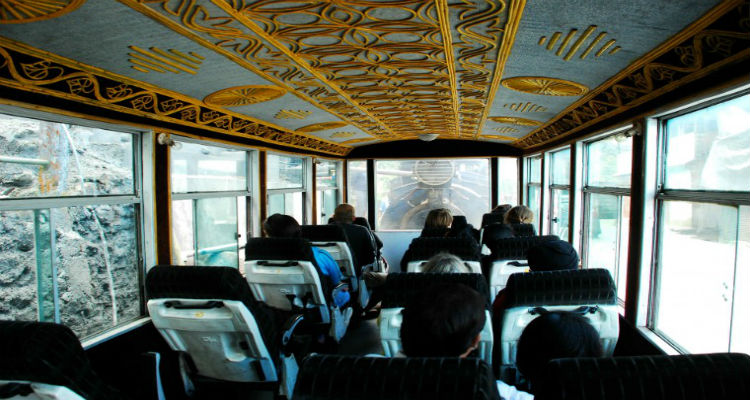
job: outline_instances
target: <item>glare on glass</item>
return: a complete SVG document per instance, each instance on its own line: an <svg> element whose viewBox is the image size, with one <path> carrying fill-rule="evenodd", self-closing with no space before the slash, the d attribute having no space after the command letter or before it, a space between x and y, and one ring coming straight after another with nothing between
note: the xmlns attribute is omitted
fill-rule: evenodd
<svg viewBox="0 0 750 400"><path fill-rule="evenodd" d="M588 207L586 217L586 244L585 253L582 257L584 264L587 268L601 268L608 269L618 288L618 298L624 302L626 287L627 260L630 205L630 198L626 196L619 196L606 194L588 193Z"/></svg>
<svg viewBox="0 0 750 400"><path fill-rule="evenodd" d="M541 157L534 157L528 159L528 165L529 171L528 176L529 182L541 183Z"/></svg>
<svg viewBox="0 0 750 400"><path fill-rule="evenodd" d="M302 192L293 192L287 193L268 194L268 215L272 215L277 213L292 216L301 224L305 224L304 215L304 197Z"/></svg>
<svg viewBox="0 0 750 400"><path fill-rule="evenodd" d="M213 146L209 146L185 142L178 148L172 148L170 156L171 162L170 172L172 193L187 193L225 191L242 191L247 190L247 155L246 151Z"/></svg>
<svg viewBox="0 0 750 400"><path fill-rule="evenodd" d="M235 197L223 197L219 198L195 199L195 236L197 253L196 258L196 265L221 266L238 267L238 246L237 201Z"/></svg>
<svg viewBox="0 0 750 400"><path fill-rule="evenodd" d="M730 191L750 191L750 94L738 98L667 120L666 127L666 162L665 185L668 189L715 190Z"/></svg>
<svg viewBox="0 0 750 400"><path fill-rule="evenodd" d="M614 187L625 188L630 187L631 181L632 147L632 137L625 138L615 135L592 143L587 146L587 185L597 187Z"/></svg>
<svg viewBox="0 0 750 400"><path fill-rule="evenodd" d="M518 176L518 160L514 158L498 158L499 191L498 204L509 204L514 205L518 204L518 185L519 181Z"/></svg>
<svg viewBox="0 0 750 400"><path fill-rule="evenodd" d="M323 188L336 187L338 186L337 179L338 181L338 162L323 160L317 162L316 167L316 187L319 189Z"/></svg>
<svg viewBox="0 0 750 400"><path fill-rule="evenodd" d="M300 188L304 188L304 170L305 160L301 157L295 157L272 154L268 154L266 159L267 167L267 189L279 189Z"/></svg>
<svg viewBox="0 0 750 400"><path fill-rule="evenodd" d="M551 217L550 233L559 237L564 240L567 240L568 236L569 216L569 190L562 190L554 189L550 191L552 201L551 204Z"/></svg>
<svg viewBox="0 0 750 400"><path fill-rule="evenodd" d="M570 182L570 149L563 150L552 153L550 157L551 159L550 171L551 179L551 184L564 185L568 185Z"/></svg>
<svg viewBox="0 0 750 400"><path fill-rule="evenodd" d="M367 217L368 213L368 198L367 175L367 161L348 161L347 164L347 193L348 197L347 202L355 207L355 215L358 216Z"/></svg>

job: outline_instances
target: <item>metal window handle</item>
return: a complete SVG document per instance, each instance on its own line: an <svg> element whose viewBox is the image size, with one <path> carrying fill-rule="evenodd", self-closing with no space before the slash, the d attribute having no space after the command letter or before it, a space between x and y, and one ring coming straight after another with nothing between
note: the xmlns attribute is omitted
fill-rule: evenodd
<svg viewBox="0 0 750 400"><path fill-rule="evenodd" d="M558 223L558 221L559 221L557 217L554 217L550 220L554 223Z"/></svg>

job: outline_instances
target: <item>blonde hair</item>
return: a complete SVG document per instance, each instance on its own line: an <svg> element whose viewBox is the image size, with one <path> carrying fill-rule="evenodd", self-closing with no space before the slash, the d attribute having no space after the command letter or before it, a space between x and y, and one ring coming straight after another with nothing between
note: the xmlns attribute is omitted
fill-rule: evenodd
<svg viewBox="0 0 750 400"><path fill-rule="evenodd" d="M453 218L449 210L444 208L430 210L426 217L425 222L424 228L428 229L443 228L449 228L452 223Z"/></svg>
<svg viewBox="0 0 750 400"><path fill-rule="evenodd" d="M519 205L514 207L507 212L504 217L504 223L532 223L534 219L534 215L533 211L529 208L523 205Z"/></svg>
<svg viewBox="0 0 750 400"><path fill-rule="evenodd" d="M445 252L440 252L431 257L423 267L422 270L423 273L470 273L471 271L460 258L452 254Z"/></svg>

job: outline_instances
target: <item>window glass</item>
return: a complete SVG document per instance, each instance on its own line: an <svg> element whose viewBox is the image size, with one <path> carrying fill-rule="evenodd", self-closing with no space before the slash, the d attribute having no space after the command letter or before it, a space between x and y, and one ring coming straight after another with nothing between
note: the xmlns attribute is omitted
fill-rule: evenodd
<svg viewBox="0 0 750 400"><path fill-rule="evenodd" d="M316 163L316 187L319 189L330 187L338 187L338 168L339 162L322 160Z"/></svg>
<svg viewBox="0 0 750 400"><path fill-rule="evenodd" d="M193 200L178 200L172 202L172 262L177 265L196 265L195 252L193 213Z"/></svg>
<svg viewBox="0 0 750 400"><path fill-rule="evenodd" d="M735 294L730 348L730 352L741 352L746 354L750 354L750 205L740 207L738 244L734 296Z"/></svg>
<svg viewBox="0 0 750 400"><path fill-rule="evenodd" d="M238 267L238 224L237 200L235 197L195 199L195 238L197 246L197 260L196 265L204 265Z"/></svg>
<svg viewBox="0 0 750 400"><path fill-rule="evenodd" d="M750 190L750 94L738 98L667 120L666 127L666 161L665 188L672 189L743 191Z"/></svg>
<svg viewBox="0 0 750 400"><path fill-rule="evenodd" d="M0 114L0 198L9 198L113 195L134 194L133 135L124 133L81 126L18 117Z"/></svg>
<svg viewBox="0 0 750 400"><path fill-rule="evenodd" d="M195 143L180 142L179 148L172 148L170 156L171 160L171 188L173 193L186 193L224 191L243 191L247 189L247 157L245 151L214 146L208 146Z"/></svg>
<svg viewBox="0 0 750 400"><path fill-rule="evenodd" d="M52 209L52 219L55 229L55 245L59 302L61 322L72 329L80 337L85 337L137 318L141 315L140 291L139 286L138 242L135 205L127 204L58 208Z"/></svg>
<svg viewBox="0 0 750 400"><path fill-rule="evenodd" d="M632 137L626 138L622 136L615 135L592 143L587 146L587 186L610 187L630 187L631 181L632 147Z"/></svg>
<svg viewBox="0 0 750 400"><path fill-rule="evenodd" d="M586 268L601 268L609 270L618 287L618 298L624 301L626 288L627 259L630 206L629 197L595 193L590 193L588 199L588 208L585 231L587 236L585 253L583 258Z"/></svg>
<svg viewBox="0 0 750 400"><path fill-rule="evenodd" d="M551 199L551 216L550 233L559 237L564 240L568 240L569 210L569 190L562 190L554 189L550 191Z"/></svg>
<svg viewBox="0 0 750 400"><path fill-rule="evenodd" d="M489 208L489 159L462 159L460 160L416 160L376 161L376 211L378 218L378 229L422 229L427 214L432 208L448 208L453 215L464 215L469 223L479 227L482 216Z"/></svg>
<svg viewBox="0 0 750 400"><path fill-rule="evenodd" d="M540 201L541 191L539 186L529 185L528 188L528 203L526 204L533 213L534 215L534 219L532 223L536 226L536 232L540 232Z"/></svg>
<svg viewBox="0 0 750 400"><path fill-rule="evenodd" d="M518 174L518 160L514 158L499 158L498 161L499 191L498 204L509 204L514 205L518 204L518 185L519 181Z"/></svg>
<svg viewBox="0 0 750 400"><path fill-rule="evenodd" d="M37 320L39 315L45 316L39 320L54 322L54 300L49 245L49 216L47 212L40 214L34 211L0 211L0 244L2 244L3 255L0 259L0 320ZM37 290L37 285L42 285L46 290ZM44 297L40 308L39 295Z"/></svg>
<svg viewBox="0 0 750 400"><path fill-rule="evenodd" d="M275 189L304 188L304 158L278 155L272 154L267 154L267 186L268 190Z"/></svg>
<svg viewBox="0 0 750 400"><path fill-rule="evenodd" d="M338 190L330 190L316 191L317 201L316 203L318 219L318 224L327 224L329 218L332 218L334 213L335 208L338 204Z"/></svg>
<svg viewBox="0 0 750 400"><path fill-rule="evenodd" d="M367 161L347 161L347 181L348 197L347 202L355 208L355 216L368 217L368 198L367 175Z"/></svg>
<svg viewBox="0 0 750 400"><path fill-rule="evenodd" d="M531 158L527 159L528 161L528 182L541 183L541 156Z"/></svg>
<svg viewBox="0 0 750 400"><path fill-rule="evenodd" d="M304 197L303 192L292 192L288 193L268 194L268 216L278 213L292 216L301 224L305 224L303 209L304 211Z"/></svg>
<svg viewBox="0 0 750 400"><path fill-rule="evenodd" d="M729 351L737 248L738 220L738 207L713 204L676 201L663 201L661 247L657 273L658 289L656 293L654 327L658 331L691 353L723 352ZM749 265L740 265L739 268L747 269Z"/></svg>
<svg viewBox="0 0 750 400"><path fill-rule="evenodd" d="M564 150L558 151L551 154L551 163L550 168L551 184L558 185L570 185L570 149L566 149Z"/></svg>

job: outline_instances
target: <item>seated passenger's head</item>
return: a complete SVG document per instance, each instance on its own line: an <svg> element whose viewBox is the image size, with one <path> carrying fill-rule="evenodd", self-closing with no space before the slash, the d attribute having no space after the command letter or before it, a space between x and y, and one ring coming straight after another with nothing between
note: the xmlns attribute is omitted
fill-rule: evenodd
<svg viewBox="0 0 750 400"><path fill-rule="evenodd" d="M534 384L543 374L547 364L550 360L558 358L583 357L602 357L603 351L598 333L588 320L579 314L563 311L557 311L544 314L530 322L522 333L518 343L516 359L517 369L532 383L532 391Z"/></svg>
<svg viewBox="0 0 750 400"><path fill-rule="evenodd" d="M410 357L465 357L475 349L479 340L479 334L485 324L485 309L486 299L476 291L465 285L454 283L444 283L430 286L412 299L402 311L403 319L400 332L401 340L404 354Z"/></svg>
<svg viewBox="0 0 750 400"><path fill-rule="evenodd" d="M527 250L527 258L530 271L548 271L559 270L578 269L579 259L577 252L568 242L561 240L552 240L543 242Z"/></svg>
<svg viewBox="0 0 750 400"><path fill-rule="evenodd" d="M533 211L529 208L523 205L519 205L512 208L506 213L505 212L504 221L506 223L532 223L534 219L534 215Z"/></svg>
<svg viewBox="0 0 750 400"><path fill-rule="evenodd" d="M301 229L299 224L293 217L277 213L270 216L263 222L262 227L266 236L280 238L290 238L299 237L301 233Z"/></svg>
<svg viewBox="0 0 750 400"><path fill-rule="evenodd" d="M470 273L471 271L460 258L452 254L445 252L440 252L429 259L422 269L422 272L427 273Z"/></svg>
<svg viewBox="0 0 750 400"><path fill-rule="evenodd" d="M335 208L334 212L333 221L340 223L352 223L355 218L355 210L353 206L349 204L342 203Z"/></svg>
<svg viewBox="0 0 750 400"><path fill-rule="evenodd" d="M503 204L495 207L491 212L494 213L506 214L513 206L509 204Z"/></svg>
<svg viewBox="0 0 750 400"><path fill-rule="evenodd" d="M434 209L429 211L426 218L424 228L429 229L449 228L452 223L453 219L451 214L449 210L444 208Z"/></svg>

